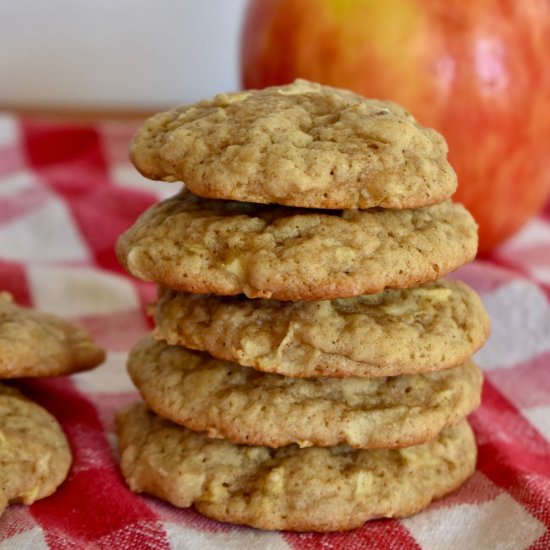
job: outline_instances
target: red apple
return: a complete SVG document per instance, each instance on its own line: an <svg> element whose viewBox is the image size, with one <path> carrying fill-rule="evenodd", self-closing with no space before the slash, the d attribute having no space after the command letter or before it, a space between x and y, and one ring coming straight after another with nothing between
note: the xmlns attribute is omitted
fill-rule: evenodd
<svg viewBox="0 0 550 550"><path fill-rule="evenodd" d="M244 88L256 88L289 82L298 77L351 89L366 96L393 99L407 108L425 125L438 129L449 142L449 158L458 173L459 189L454 198L469 207L480 225L480 248L486 251L511 235L542 207L550 189L550 0L297 0L251 0L246 15L242 38L242 77Z"/></svg>

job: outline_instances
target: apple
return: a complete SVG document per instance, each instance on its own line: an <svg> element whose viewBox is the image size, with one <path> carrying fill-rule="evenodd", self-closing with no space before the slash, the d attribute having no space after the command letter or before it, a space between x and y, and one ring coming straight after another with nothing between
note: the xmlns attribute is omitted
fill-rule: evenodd
<svg viewBox="0 0 550 550"><path fill-rule="evenodd" d="M397 0L250 0L242 32L241 54L243 87L250 88L287 83L298 77L350 89L367 96L394 100L408 109L423 125L435 128L445 136L449 145L449 158L458 174L459 187L454 199L465 204L480 224L480 250L489 250L515 232L544 205L550 189L550 0L479 0L475 1Z"/></svg>

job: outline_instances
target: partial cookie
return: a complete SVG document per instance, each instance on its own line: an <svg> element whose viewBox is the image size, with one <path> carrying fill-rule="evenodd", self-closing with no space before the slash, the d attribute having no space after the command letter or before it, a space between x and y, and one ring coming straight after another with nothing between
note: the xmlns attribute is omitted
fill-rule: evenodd
<svg viewBox="0 0 550 550"><path fill-rule="evenodd" d="M93 368L104 360L105 352L93 340L85 329L49 313L20 307L13 303L12 297L3 291L0 295L0 379L65 375Z"/></svg>
<svg viewBox="0 0 550 550"><path fill-rule="evenodd" d="M471 216L461 205L448 202L417 210L315 211L200 199L185 191L150 208L117 241L117 254L120 261L132 275L144 280L151 280L173 289L194 293L211 293L229 295L243 293L252 298L260 297L284 300L315 300L339 298L379 292L385 288L402 288L437 279L473 259L477 249L477 225Z"/></svg>
<svg viewBox="0 0 550 550"><path fill-rule="evenodd" d="M0 384L0 432L1 436L0 457L0 515L8 504L13 503L30 504L53 493L65 479L71 464L71 453L63 431L55 419L45 410L35 403L25 398L15 389Z"/></svg>
<svg viewBox="0 0 550 550"><path fill-rule="evenodd" d="M434 130L421 127L409 113L392 102L368 99L345 90L320 85L301 80L289 85L239 93L221 94L213 98L158 114L149 119L133 140L130 150L132 160L139 171L148 178L184 182L191 191L203 197L314 208L415 208L441 202L449 198L456 189L456 175L447 160L447 145L443 137Z"/></svg>
<svg viewBox="0 0 550 550"><path fill-rule="evenodd" d="M295 442L302 447L346 444L359 448L386 448L407 446L431 440L445 427L456 424L479 405L483 374L472 362L442 372L374 378L314 378L300 379L263 373L178 346L169 346L148 336L134 347L128 361L129 374L149 407L159 415L193 430L241 444L281 447Z"/></svg>
<svg viewBox="0 0 550 550"><path fill-rule="evenodd" d="M471 429L466 421L444 431L432 442L417 446L391 450L357 450L347 446L300 448L296 445L275 449L234 445L226 441L209 439L154 415L141 404L135 404L118 415L122 473L132 491L150 493L180 507L194 506L201 514L222 521L248 525L262 529L279 529L305 531L347 530L360 527L369 519L384 517L405 517L420 511L432 501L454 490L474 472L476 459L476 445Z"/></svg>
<svg viewBox="0 0 550 550"><path fill-rule="evenodd" d="M489 320L479 296L464 283L441 280L402 290L387 290L381 293L331 301L285 302L270 300L250 300L240 297L218 297L211 295L193 295L161 288L155 310L155 336L172 344L177 344L260 370L296 377L324 376L339 377L351 376L372 377L441 370L465 363L486 340L489 330Z"/></svg>

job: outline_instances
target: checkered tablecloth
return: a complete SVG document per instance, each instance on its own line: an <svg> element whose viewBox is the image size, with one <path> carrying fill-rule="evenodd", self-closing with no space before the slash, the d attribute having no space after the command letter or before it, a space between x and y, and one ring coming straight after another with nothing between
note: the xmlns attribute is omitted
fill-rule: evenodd
<svg viewBox="0 0 550 550"><path fill-rule="evenodd" d="M362 549L537 549L550 548L550 208L498 251L460 270L458 276L480 291L492 319L492 337L476 358L486 374L482 406L471 418L479 443L478 472L457 493L429 507L426 511L408 520L377 520L354 532L338 534L265 533L206 520L190 509L179 510L156 499L133 495L123 484L117 465L113 420L114 411L137 396L124 370L128 348L151 327L142 307L155 296L152 286L132 280L118 266L112 248L117 237L149 204L176 191L174 184L147 182L133 170L127 159L127 143L135 127L131 124L107 121L89 125L70 125L0 115L0 289L11 291L20 304L30 305L79 321L87 327L108 351L107 363L94 371L66 378L20 382L21 389L57 416L69 438L75 460L67 482L52 496L29 506L11 506L0 519L0 549L157 549L172 548L281 549L285 548Z"/></svg>

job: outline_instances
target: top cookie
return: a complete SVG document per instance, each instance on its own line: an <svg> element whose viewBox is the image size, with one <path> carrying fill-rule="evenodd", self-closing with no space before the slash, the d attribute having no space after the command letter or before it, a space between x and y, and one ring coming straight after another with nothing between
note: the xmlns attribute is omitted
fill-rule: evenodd
<svg viewBox="0 0 550 550"><path fill-rule="evenodd" d="M213 98L158 114L149 119L134 138L129 153L137 169L148 178L169 181L181 180L194 193L204 197L315 208L363 209L379 206L387 208L415 208L439 203L450 197L456 189L456 175L446 159L447 146L443 137L434 130L421 127L407 111L391 102L368 99L345 90L299 80L289 85L228 94L220 94Z"/></svg>
<svg viewBox="0 0 550 550"><path fill-rule="evenodd" d="M5 292L0 292L0 379L28 377L65 375L95 367L104 360L105 353L92 339L86 330L54 315L20 307L13 303L11 296Z"/></svg>

